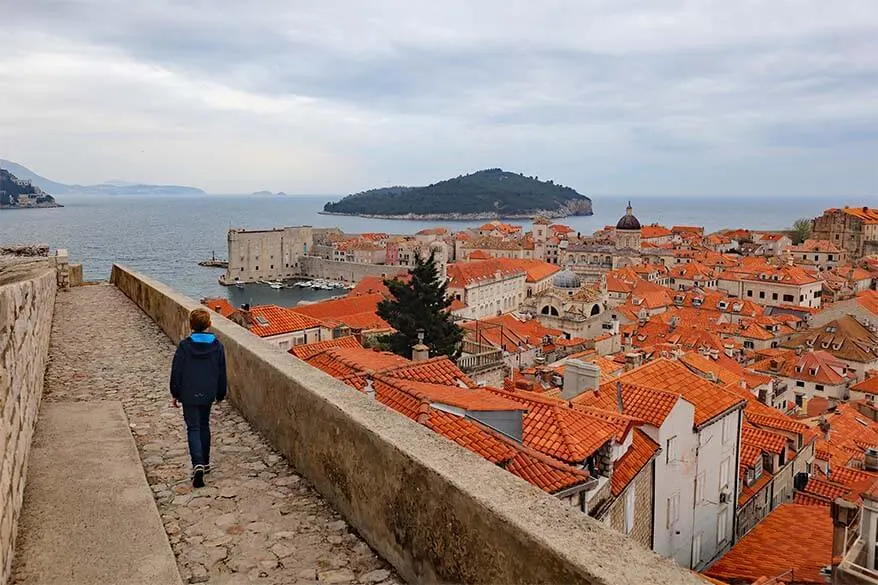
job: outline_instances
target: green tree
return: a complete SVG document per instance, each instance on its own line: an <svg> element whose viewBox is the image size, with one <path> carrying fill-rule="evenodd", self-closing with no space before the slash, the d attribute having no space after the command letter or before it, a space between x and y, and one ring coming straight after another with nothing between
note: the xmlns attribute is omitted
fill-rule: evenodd
<svg viewBox="0 0 878 585"><path fill-rule="evenodd" d="M811 220L804 218L800 218L794 222L792 230L792 240L794 245L797 245L803 242L809 238L811 234Z"/></svg>
<svg viewBox="0 0 878 585"><path fill-rule="evenodd" d="M418 344L418 330L423 330L424 342L430 349L430 355L446 355L454 359L460 356L463 330L452 321L450 313L446 309L451 305L451 299L447 297L447 284L441 281L435 259L435 252L431 252L429 258L423 259L415 254L415 266L409 270L410 279L407 283L396 280L386 280L385 283L393 298L378 303L377 313L395 329L396 333L387 336L383 339L394 353L410 358L413 346Z"/></svg>

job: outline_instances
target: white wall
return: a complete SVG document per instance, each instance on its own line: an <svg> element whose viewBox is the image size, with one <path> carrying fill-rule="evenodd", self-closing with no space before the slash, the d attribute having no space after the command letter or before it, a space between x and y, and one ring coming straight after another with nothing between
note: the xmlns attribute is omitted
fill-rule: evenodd
<svg viewBox="0 0 878 585"><path fill-rule="evenodd" d="M701 429L699 433L699 442L696 477L703 478L703 487L699 488L699 492L703 492L703 499L695 505L693 535L701 535L701 561L692 567L697 570L702 568L729 548L733 542L735 510L737 501L738 471L738 446L740 434L741 410L737 409ZM721 468L726 465L726 476L729 496L724 504L720 502L721 484ZM725 528L720 536L720 516L725 517ZM728 420L725 441L723 435L724 418Z"/></svg>
<svg viewBox="0 0 878 585"><path fill-rule="evenodd" d="M674 558L681 566L690 567L692 541L694 522L694 483L697 466L696 453L698 442L697 436L693 429L694 423L694 405L681 399L677 403L658 430L648 426L643 427L646 432L661 445L662 451L655 461L654 550L661 555ZM679 501L677 522L668 526L668 501L674 494L678 494ZM672 437L676 437L678 457L669 461L668 442Z"/></svg>

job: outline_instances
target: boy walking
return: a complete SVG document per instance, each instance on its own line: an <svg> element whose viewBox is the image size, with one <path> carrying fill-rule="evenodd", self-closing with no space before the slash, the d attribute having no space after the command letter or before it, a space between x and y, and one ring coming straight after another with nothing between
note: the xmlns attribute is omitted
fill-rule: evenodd
<svg viewBox="0 0 878 585"><path fill-rule="evenodd" d="M193 488L204 487L204 475L210 472L210 433L209 420L212 403L222 401L225 397L227 389L226 366L223 346L212 333L206 332L211 324L210 313L205 309L195 309L190 314L189 321L192 334L180 342L173 359L170 381L170 391L173 398L172 405L177 408L181 403L187 431L187 440L193 468L192 479Z"/></svg>

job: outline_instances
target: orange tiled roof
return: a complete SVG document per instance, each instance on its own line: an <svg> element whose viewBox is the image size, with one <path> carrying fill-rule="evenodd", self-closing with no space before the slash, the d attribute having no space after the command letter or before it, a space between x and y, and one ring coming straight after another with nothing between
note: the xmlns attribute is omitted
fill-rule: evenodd
<svg viewBox="0 0 878 585"><path fill-rule="evenodd" d="M826 579L819 571L832 563L832 522L827 510L813 506L796 504L783 504L769 514L746 535L727 553L704 573L710 576L726 580L744 580L755 581L764 575L778 575L795 568L796 583L825 585Z"/></svg>
<svg viewBox="0 0 878 585"><path fill-rule="evenodd" d="M515 456L517 451L511 446L492 433L488 432L468 419L432 408L430 414L425 424L434 431L454 441L468 449L480 455L495 464L510 460Z"/></svg>
<svg viewBox="0 0 878 585"><path fill-rule="evenodd" d="M794 495L794 503L796 504L814 506L821 506L830 507L830 501L816 496L797 491Z"/></svg>
<svg viewBox="0 0 878 585"><path fill-rule="evenodd" d="M331 319L340 321L344 316L376 311L378 303L385 299L381 293L375 293L324 301L307 305L299 305L289 310L318 319Z"/></svg>
<svg viewBox="0 0 878 585"><path fill-rule="evenodd" d="M742 441L740 448L741 448L740 455L740 464L745 467L754 468L757 462L761 460L762 454L762 449L751 443L745 443Z"/></svg>
<svg viewBox="0 0 878 585"><path fill-rule="evenodd" d="M564 401L548 398L529 392L512 392L499 389L489 389L500 397L518 402L527 412L524 418L524 444L540 452L569 463L580 463L592 455L603 445L614 438L617 432L615 426L602 418L569 407Z"/></svg>
<svg viewBox="0 0 878 585"><path fill-rule="evenodd" d="M685 365L664 358L660 358L624 374L618 379L624 382L679 394L695 406L695 425L700 426L717 416L739 405L744 405L744 401L729 393L723 388L704 379L688 370Z"/></svg>
<svg viewBox="0 0 878 585"><path fill-rule="evenodd" d="M787 446L787 439L783 436L777 433L760 429L747 422L742 425L741 437L742 449L744 445L751 445L761 451L780 454L784 452Z"/></svg>
<svg viewBox="0 0 878 585"><path fill-rule="evenodd" d="M380 352L365 348L341 347L333 347L306 359L307 363L322 370L336 378L343 378L351 375L379 371L394 367L407 365L411 362L405 358L389 352Z"/></svg>
<svg viewBox="0 0 878 585"><path fill-rule="evenodd" d="M678 393L664 391L620 381L622 391L625 414L635 417L657 428L661 426L668 415L681 397ZM587 406L591 406L615 412L617 408L616 395L616 381L601 384L598 392L588 391L581 394L573 399L572 403Z"/></svg>
<svg viewBox="0 0 878 585"><path fill-rule="evenodd" d="M252 322L250 331L260 337L267 337L285 334L309 329L318 328L322 325L321 320L300 314L290 309L273 305L260 305L251 308Z"/></svg>
<svg viewBox="0 0 878 585"><path fill-rule="evenodd" d="M857 294L856 297L856 302L872 314L878 316L878 291L872 290L868 290Z"/></svg>
<svg viewBox="0 0 878 585"><path fill-rule="evenodd" d="M346 348L363 348L355 336L346 336L340 338L322 341L304 345L293 346L288 352L302 360L306 361L311 357L328 349L339 347Z"/></svg>
<svg viewBox="0 0 878 585"><path fill-rule="evenodd" d="M527 273L526 282L539 282L548 278L560 271L560 266L539 260L498 258L500 264L511 270L523 270Z"/></svg>
<svg viewBox="0 0 878 585"><path fill-rule="evenodd" d="M878 209L865 207L845 207L840 210L847 214L857 218L867 223L878 222ZM830 213L840 211L837 208L830 208L823 213Z"/></svg>
<svg viewBox="0 0 878 585"><path fill-rule="evenodd" d="M760 492L772 479L772 475L769 473L764 471L761 475L754 483L749 486L745 483L742 488L738 501L738 505L739 507L744 505Z"/></svg>
<svg viewBox="0 0 878 585"><path fill-rule="evenodd" d="M847 380L847 365L827 352L822 350L804 352L797 356L794 350L787 350L776 353L771 357L752 364L753 369L771 374L782 376L794 379L815 382L820 384L835 385L844 384Z"/></svg>
<svg viewBox="0 0 878 585"><path fill-rule="evenodd" d="M876 374L851 387L851 391L857 391L866 393L871 394L878 394L878 374Z"/></svg>
<svg viewBox="0 0 878 585"><path fill-rule="evenodd" d="M846 496L850 492L849 488L831 481L823 480L811 475L802 491L807 494L832 500Z"/></svg>
<svg viewBox="0 0 878 585"><path fill-rule="evenodd" d="M461 382L471 388L476 388L476 383L460 370L452 360L446 356L439 356L421 361L408 363L382 372L398 378L416 381L457 386Z"/></svg>
<svg viewBox="0 0 878 585"><path fill-rule="evenodd" d="M830 466L830 474L828 479L834 483L840 484L850 488L857 484L861 484L864 482L875 481L878 477L876 473L843 466Z"/></svg>
<svg viewBox="0 0 878 585"><path fill-rule="evenodd" d="M626 452L615 462L611 479L611 492L614 497L618 497L639 472L651 461L659 449L659 445L639 429L633 429L632 443Z"/></svg>
<svg viewBox="0 0 878 585"><path fill-rule="evenodd" d="M382 294L385 298L389 298L391 294L382 277L368 275L358 281L354 288L346 296L351 297L367 295L378 293ZM398 280L402 282L408 282L411 276L407 273L402 273L392 277L393 280Z"/></svg>
<svg viewBox="0 0 878 585"><path fill-rule="evenodd" d="M521 403L505 398L485 389L479 388L458 388L446 385L394 378L396 386L416 396L422 397L432 403L441 403L472 411L522 411L526 409Z"/></svg>
<svg viewBox="0 0 878 585"><path fill-rule="evenodd" d="M448 283L450 288L460 288L488 280L494 280L498 272L502 279L519 275L526 275L526 270L519 266L513 266L505 264L496 258L485 260L453 263L447 266Z"/></svg>
<svg viewBox="0 0 878 585"><path fill-rule="evenodd" d="M527 452L522 450L505 465L506 470L550 493L556 492L585 482L590 478L589 473L553 460L537 453Z"/></svg>
<svg viewBox="0 0 878 585"><path fill-rule="evenodd" d="M212 311L218 312L218 313L227 318L231 316L236 310L232 304L227 299L221 298L206 298L201 300L201 304L206 306Z"/></svg>

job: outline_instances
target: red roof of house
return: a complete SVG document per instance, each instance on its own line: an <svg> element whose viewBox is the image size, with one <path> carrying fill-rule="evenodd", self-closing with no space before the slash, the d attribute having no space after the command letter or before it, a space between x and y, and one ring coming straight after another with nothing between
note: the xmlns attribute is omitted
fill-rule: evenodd
<svg viewBox="0 0 878 585"><path fill-rule="evenodd" d="M252 307L250 311L252 317L250 331L260 337L268 337L296 332L320 327L323 322L309 316L300 314L290 309L273 305L261 305Z"/></svg>
<svg viewBox="0 0 878 585"><path fill-rule="evenodd" d="M386 298L380 293L373 293L339 299L329 300L311 304L297 306L288 310L318 319L345 323L349 328L366 330L375 329L391 329L390 325L377 316L377 304Z"/></svg>
<svg viewBox="0 0 878 585"><path fill-rule="evenodd" d="M467 262L459 262L447 265L447 272L449 287L455 288L468 286L486 280L494 280L498 272L502 278L520 275L526 275L526 270L520 266L511 265L501 262L501 259L493 258L492 259Z"/></svg>
<svg viewBox="0 0 878 585"><path fill-rule="evenodd" d="M744 580L755 581L764 575L780 575L794 568L796 583L825 585L826 579L820 570L832 563L832 521L827 509L813 506L796 504L783 504L769 514L747 534L728 552L704 573L709 576L726 580Z"/></svg>
<svg viewBox="0 0 878 585"><path fill-rule="evenodd" d="M205 298L200 302L212 311L218 312L218 313L227 318L231 316L236 310L232 304L227 299L221 298Z"/></svg>
<svg viewBox="0 0 878 585"><path fill-rule="evenodd" d="M680 394L637 385L625 382L620 382L623 396L623 406L626 415L633 416L657 428L661 426L666 418L681 398ZM594 407L616 412L617 408L616 391L616 381L601 384L598 392L588 391L581 394L572 400L574 404Z"/></svg>
<svg viewBox="0 0 878 585"><path fill-rule="evenodd" d="M326 350L333 348L363 348L355 336L345 336L340 338L322 341L309 344L294 346L288 352L302 360L306 361L310 358Z"/></svg>
<svg viewBox="0 0 878 585"><path fill-rule="evenodd" d="M615 426L609 422L591 414L570 408L563 400L546 398L530 392L514 392L491 388L490 391L504 398L517 402L528 411L524 418L524 444L540 452L569 463L580 463L589 457L603 445L614 438L617 432Z"/></svg>
<svg viewBox="0 0 878 585"><path fill-rule="evenodd" d="M851 391L857 391L872 394L878 394L878 373L873 372L872 376L867 378L861 382L851 387Z"/></svg>
<svg viewBox="0 0 878 585"><path fill-rule="evenodd" d="M695 406L695 425L699 426L738 405L743 405L745 401L729 393L722 387L712 383L689 371L687 367L677 361L660 358L621 375L619 380L633 384L666 391L681 395Z"/></svg>

